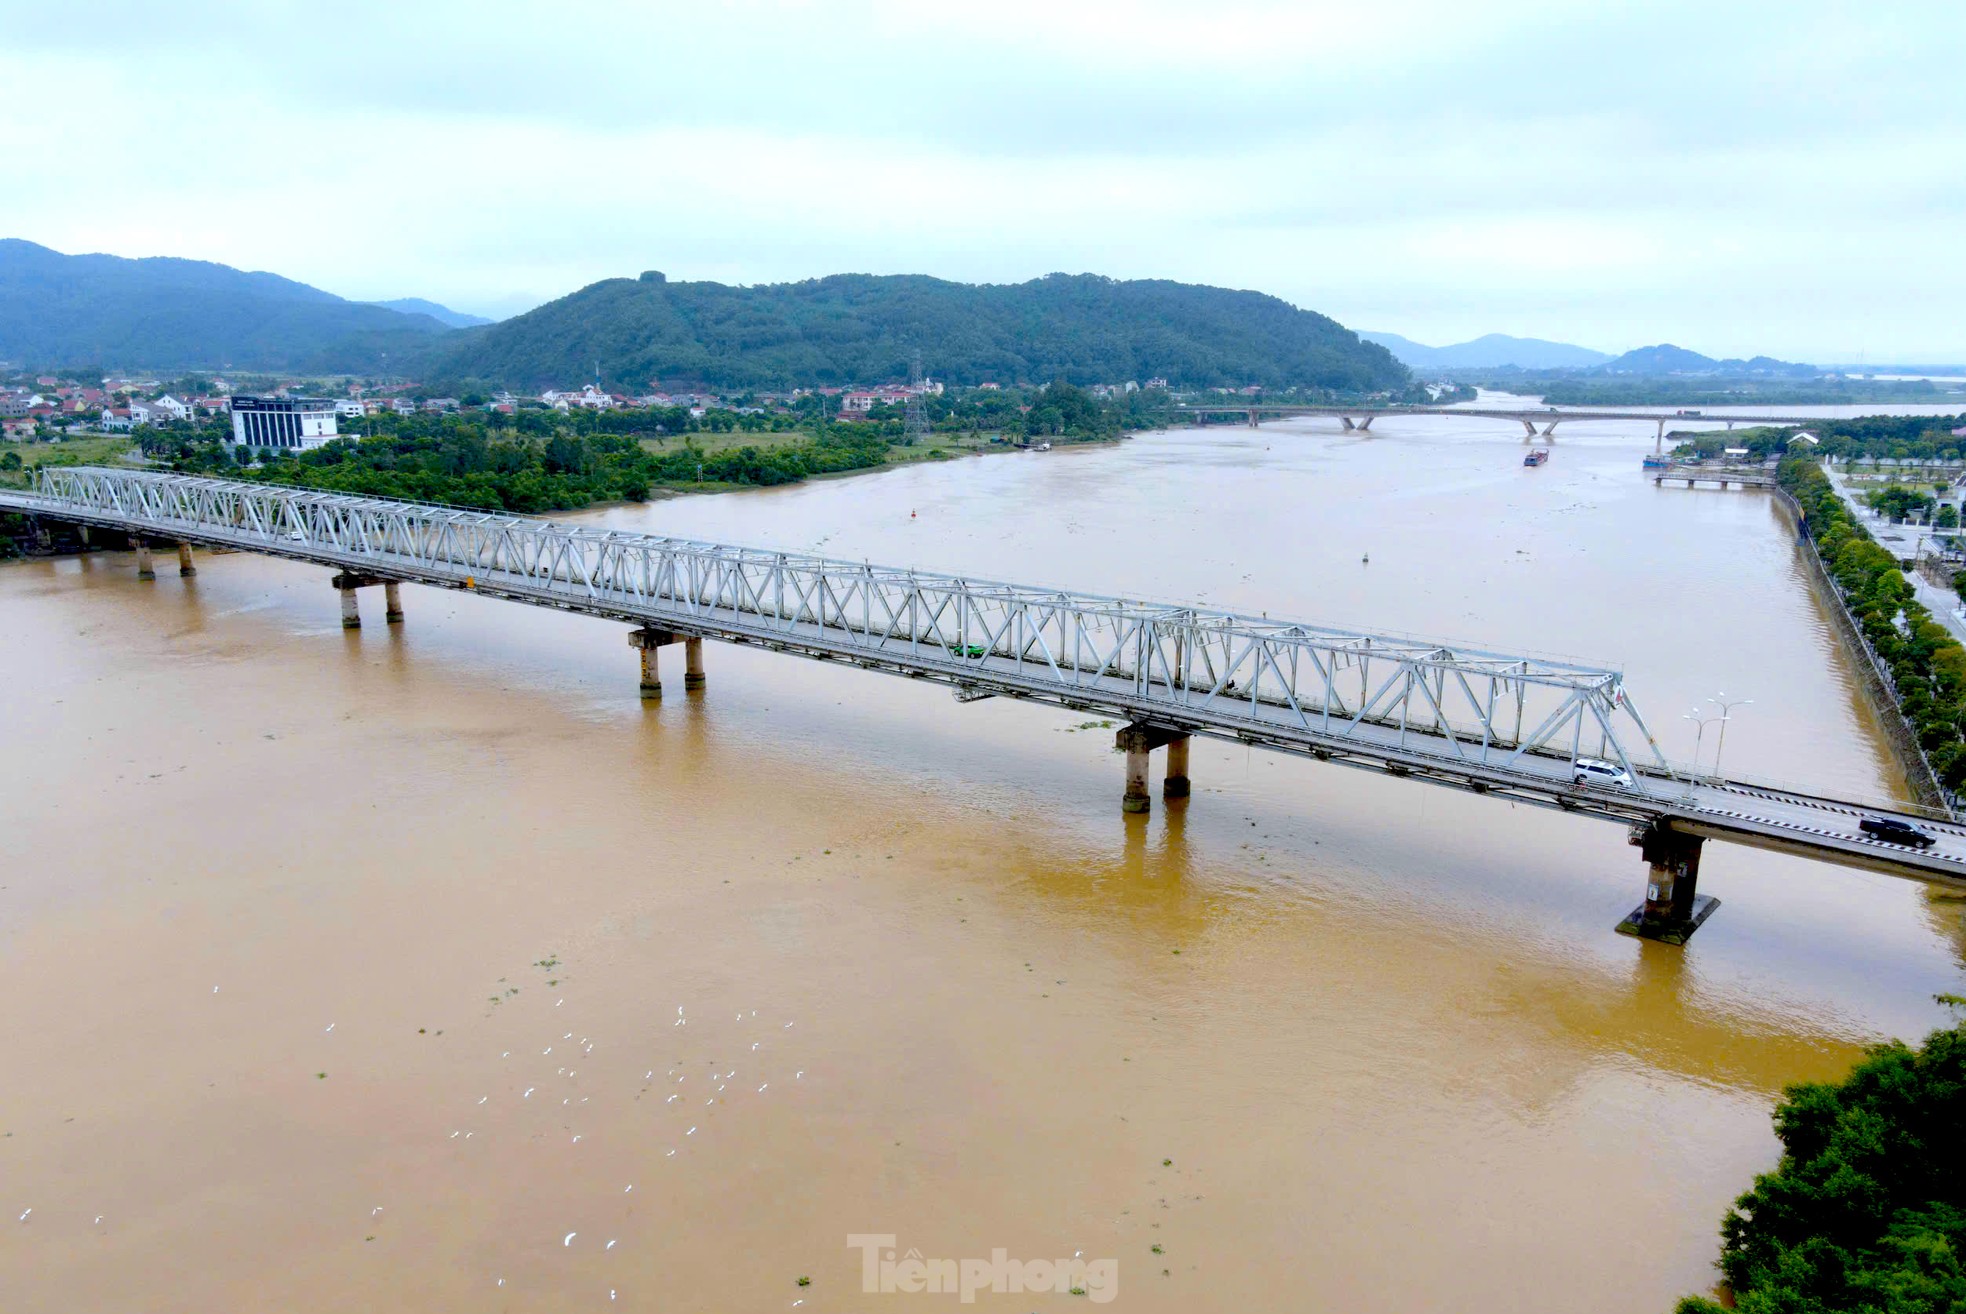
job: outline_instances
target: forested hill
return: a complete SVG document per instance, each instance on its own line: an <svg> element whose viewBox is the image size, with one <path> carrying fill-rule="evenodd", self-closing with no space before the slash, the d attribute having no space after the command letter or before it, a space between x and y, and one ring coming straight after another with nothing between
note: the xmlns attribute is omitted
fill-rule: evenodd
<svg viewBox="0 0 1966 1314"><path fill-rule="evenodd" d="M208 262L169 258L129 259L106 255L67 255L21 239L0 239L0 359L31 367L175 368L413 373L448 328L431 317L346 301L322 290L268 273L247 272Z"/></svg>
<svg viewBox="0 0 1966 1314"><path fill-rule="evenodd" d="M429 373L448 383L538 388L591 379L598 364L606 388L625 391L696 384L720 389L862 384L907 378L911 350L919 348L927 374L953 384L1044 382L1059 378L1081 384L1165 378L1177 386L1246 385L1318 387L1361 392L1405 387L1409 375L1391 354L1325 317L1264 294L1163 281L1120 281L1093 275L1053 275L1016 285L968 285L922 276L841 275L796 283L738 287L709 282L669 282L654 273L600 282L512 320L461 334Z"/></svg>

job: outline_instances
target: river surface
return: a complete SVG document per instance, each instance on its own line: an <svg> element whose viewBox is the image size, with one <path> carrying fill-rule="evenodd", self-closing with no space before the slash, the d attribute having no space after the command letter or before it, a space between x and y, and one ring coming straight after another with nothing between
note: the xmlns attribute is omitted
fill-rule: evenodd
<svg viewBox="0 0 1966 1314"><path fill-rule="evenodd" d="M13 1312L100 1310L877 1310L952 1308L957 1295L864 1293L854 1234L889 1234L927 1259L1114 1260L1121 1310L1660 1311L1712 1283L1720 1214L1777 1153L1768 1114L1785 1083L1840 1077L1868 1043L1941 1024L1932 993L1965 989L1960 907L1912 883L1710 844L1700 883L1724 905L1684 951L1612 933L1641 896L1643 869L1619 827L1199 740L1188 806L1125 817L1111 729L1070 714L711 644L707 692L684 696L677 648L664 651L669 699L643 706L623 626L448 593L406 588L407 624L341 631L326 570L236 554L200 554L198 576L138 583L128 553L0 566L0 1307ZM1120 445L949 461L799 487L597 511L589 522L1417 633L1616 664L1671 755L1693 757L1692 708L1722 690L1737 699L1723 766L1824 790L1896 796L1904 786L1768 494L1656 488L1638 470L1650 423L1565 423L1545 467L1526 469L1518 424L1413 416L1348 435L1319 420L1150 435ZM1069 1295L984 1294L988 1309L1075 1308Z"/></svg>

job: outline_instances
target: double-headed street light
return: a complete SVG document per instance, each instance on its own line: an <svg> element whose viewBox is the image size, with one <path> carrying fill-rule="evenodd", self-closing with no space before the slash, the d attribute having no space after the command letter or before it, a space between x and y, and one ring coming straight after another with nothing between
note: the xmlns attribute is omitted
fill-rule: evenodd
<svg viewBox="0 0 1966 1314"><path fill-rule="evenodd" d="M1697 728L1694 766L1696 775L1699 771L1705 725L1718 721L1724 721L1724 715L1703 714L1697 706L1689 713L1681 718L1694 722ZM1718 762L1718 754L1716 760L1716 775Z"/></svg>
<svg viewBox="0 0 1966 1314"><path fill-rule="evenodd" d="M1752 700L1741 698L1728 700L1723 690L1717 696L1706 700L1717 705L1721 709L1719 718L1721 725L1717 746L1714 773L1717 777L1720 773L1720 758L1724 748L1725 726L1731 718L1732 707L1751 705Z"/></svg>

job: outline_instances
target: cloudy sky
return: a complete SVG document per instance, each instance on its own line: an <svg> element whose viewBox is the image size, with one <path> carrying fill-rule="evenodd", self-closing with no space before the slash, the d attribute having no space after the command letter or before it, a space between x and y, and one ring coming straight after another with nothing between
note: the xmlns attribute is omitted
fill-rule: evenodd
<svg viewBox="0 0 1966 1314"><path fill-rule="evenodd" d="M0 137L11 146L0 231L69 251L183 255L278 272L354 298L423 295L469 311L509 314L600 278L660 268L674 278L766 283L846 270L1013 282L1058 269L1262 289L1342 321L1438 344L1496 330L1616 350L1666 340L1718 355L1760 352L1807 360L1966 359L1966 3L1738 3L1733 0L1346 0L1134 0L729 0L725 3L475 0L0 2Z"/></svg>

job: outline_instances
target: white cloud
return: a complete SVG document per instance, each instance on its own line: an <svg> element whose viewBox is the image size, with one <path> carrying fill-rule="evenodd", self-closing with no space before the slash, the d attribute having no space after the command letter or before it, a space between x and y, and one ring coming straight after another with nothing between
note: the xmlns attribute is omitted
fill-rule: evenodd
<svg viewBox="0 0 1966 1314"><path fill-rule="evenodd" d="M1966 355L1950 309L1966 291L1953 237L1966 186L1966 114L1949 88L1966 36L1966 10L1948 3L1867 10L1808 0L1775 11L1673 0L1646 6L1388 0L1374 5L1028 0L946 4L745 0L719 6L495 1L477 4L80 3L58 24L30 21L0 0L0 127L35 183L10 190L5 230L67 250L184 255L273 270L355 297L416 295L499 310L642 269L748 283L853 270L1006 281L1060 269L1205 281L1268 290L1351 323L1439 342L1495 329L1616 347L1669 338L1707 351Z"/></svg>

